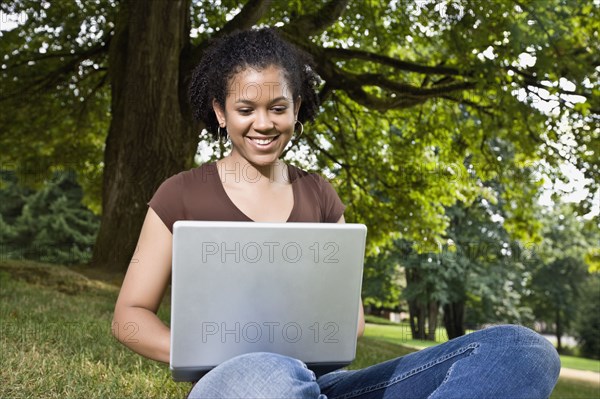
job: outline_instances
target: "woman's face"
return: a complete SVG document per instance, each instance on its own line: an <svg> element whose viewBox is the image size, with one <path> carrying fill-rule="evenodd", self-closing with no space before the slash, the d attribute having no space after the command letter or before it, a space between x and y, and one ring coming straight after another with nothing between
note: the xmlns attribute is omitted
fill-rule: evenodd
<svg viewBox="0 0 600 399"><path fill-rule="evenodd" d="M291 90L282 70L274 65L259 71L252 68L248 68L238 73L231 79L226 98L224 110L215 100L213 106L220 126L226 128L232 144L232 156L241 156L249 162L259 166L271 164L277 160L292 137L296 118L300 105L300 98L294 103Z"/></svg>

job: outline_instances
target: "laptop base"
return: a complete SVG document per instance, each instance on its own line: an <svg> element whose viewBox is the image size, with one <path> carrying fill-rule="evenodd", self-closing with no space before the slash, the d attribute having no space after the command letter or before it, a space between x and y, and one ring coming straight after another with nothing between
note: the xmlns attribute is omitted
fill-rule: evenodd
<svg viewBox="0 0 600 399"><path fill-rule="evenodd" d="M209 368L201 369L196 367L182 368L171 369L173 380L177 382L195 382L199 380L213 368ZM347 362L340 363L330 363L326 364L312 363L307 364L307 367L314 372L317 378L330 372L338 370L351 364Z"/></svg>

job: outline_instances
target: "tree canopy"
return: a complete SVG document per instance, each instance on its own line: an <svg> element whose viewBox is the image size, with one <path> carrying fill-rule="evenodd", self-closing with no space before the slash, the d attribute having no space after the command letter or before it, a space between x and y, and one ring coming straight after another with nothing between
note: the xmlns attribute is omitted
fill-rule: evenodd
<svg viewBox="0 0 600 399"><path fill-rule="evenodd" d="M568 161L589 177L589 198L582 203L582 211L589 211L600 180L598 79L600 71L599 4L574 0L552 0L531 2L467 0L429 1L288 0L210 1L176 0L165 2L99 0L95 2L14 0L0 4L1 13L15 21L14 29L1 31L0 48L3 55L0 78L1 163L5 169L15 170L22 175L45 174L57 169L75 169L85 190L87 203L102 213L102 224L96 245L96 263L123 269L131 256L149 197L163 179L192 165L200 127L192 124L186 95L188 77L209 39L234 30L266 25L277 27L285 37L311 54L324 82L320 90L323 112L286 156L299 163L304 146L314 163L307 165L329 176L347 206L347 220L369 225L370 254L396 237L416 242L446 242L451 218L444 210L458 201L468 204L477 198L506 203L505 227L512 235L529 241L539 230L530 206L540 190L542 173L559 178L558 166ZM500 191L484 183L491 180L500 180Z"/></svg>

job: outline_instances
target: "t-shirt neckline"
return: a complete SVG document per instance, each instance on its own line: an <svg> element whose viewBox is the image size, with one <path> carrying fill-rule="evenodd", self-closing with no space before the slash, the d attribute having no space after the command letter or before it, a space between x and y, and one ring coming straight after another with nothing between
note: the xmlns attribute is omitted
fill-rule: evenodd
<svg viewBox="0 0 600 399"><path fill-rule="evenodd" d="M224 187L220 176L218 172L217 163L213 161L210 165L214 169L214 173L210 173L210 175L214 175L217 180L216 184L220 189L220 193L235 211L244 218L251 222L256 222L248 216L240 209L237 206L232 200L227 193ZM285 222L290 222L296 211L297 207L297 194L296 189L295 178L293 168L290 164L286 164L287 169L288 173L288 177L291 181L293 197L293 205L289 215Z"/></svg>

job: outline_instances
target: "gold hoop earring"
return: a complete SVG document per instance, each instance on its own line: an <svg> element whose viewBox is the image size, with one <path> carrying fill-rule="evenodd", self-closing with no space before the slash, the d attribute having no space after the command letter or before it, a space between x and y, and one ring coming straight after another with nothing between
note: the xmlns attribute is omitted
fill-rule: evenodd
<svg viewBox="0 0 600 399"><path fill-rule="evenodd" d="M298 134L295 138L295 140L298 140L301 136L303 132L303 126L302 122L301 122L298 120L296 120L295 123L299 123L301 127L300 134Z"/></svg>

